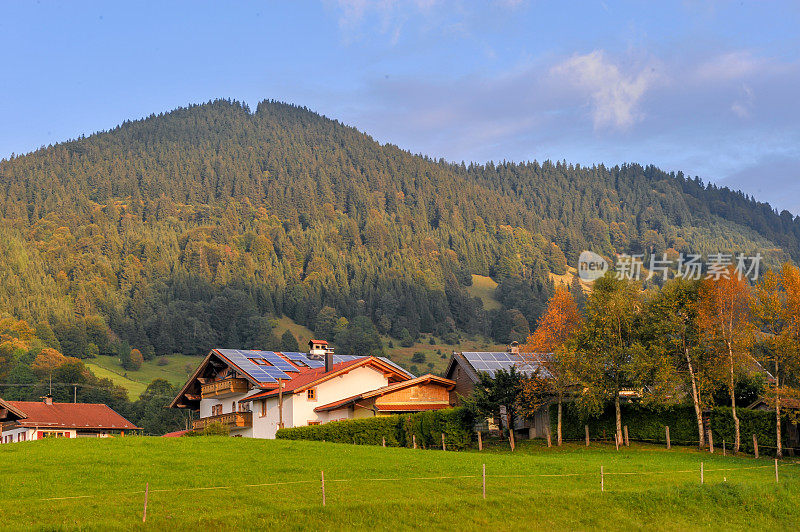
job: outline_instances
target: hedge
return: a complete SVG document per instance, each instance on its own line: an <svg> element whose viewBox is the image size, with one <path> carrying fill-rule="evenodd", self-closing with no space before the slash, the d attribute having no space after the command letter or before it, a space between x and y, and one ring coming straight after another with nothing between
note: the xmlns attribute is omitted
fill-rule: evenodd
<svg viewBox="0 0 800 532"><path fill-rule="evenodd" d="M370 418L336 421L318 425L279 429L275 437L279 439L324 441L342 443L373 445L381 445L384 437L388 446L411 447L415 435L417 445L423 448L441 448L441 434L445 434L445 442L448 449L459 450L467 448L472 443L473 429L473 420L471 414L463 407L458 408L429 411L412 414L378 416Z"/></svg>
<svg viewBox="0 0 800 532"><path fill-rule="evenodd" d="M737 416L740 422L741 451L753 453L754 449L753 442L753 434L757 435L759 449L762 454L773 454L776 448L776 434L775 411L755 410L737 408ZM715 446L721 447L724 439L728 448L732 448L735 436L734 425L730 407L717 407L711 413L709 421L713 436ZM785 416L782 420L782 437L784 449L788 447L788 422Z"/></svg>
<svg viewBox="0 0 800 532"><path fill-rule="evenodd" d="M677 444L698 444L698 438L696 416L692 405L679 405L656 409L645 407L639 404L621 404L622 424L628 426L629 438L633 440L659 443L666 442L665 426L669 426L671 442ZM562 436L564 440L583 440L585 436L585 425L589 425L590 439L603 439L613 441L616 425L614 406L610 404L600 416L587 418L580 415L571 405L567 404L563 409L562 420ZM556 435L557 419L557 405L550 405L551 434Z"/></svg>
<svg viewBox="0 0 800 532"><path fill-rule="evenodd" d="M630 440L662 443L666 441L665 426L669 426L671 443L681 445L698 445L697 423L694 408L690 405L680 405L657 409L645 407L638 404L622 404L621 408L622 424L628 426ZM589 426L590 438L594 440L601 439L613 441L616 423L613 405L608 406L599 417L586 418L581 416L569 405L564 406L562 421L562 435L564 440L583 440L585 436L585 425ZM745 452L753 452L752 436L756 433L760 449L765 454L770 453L776 448L775 412L738 408L737 413L740 420L741 450ZM706 430L712 430L715 446L721 447L724 440L730 449L734 440L734 430L730 407L716 407L709 415ZM556 435L557 417L557 407L553 404L550 409L551 433ZM784 447L788 447L788 421L784 418L782 424L782 437Z"/></svg>

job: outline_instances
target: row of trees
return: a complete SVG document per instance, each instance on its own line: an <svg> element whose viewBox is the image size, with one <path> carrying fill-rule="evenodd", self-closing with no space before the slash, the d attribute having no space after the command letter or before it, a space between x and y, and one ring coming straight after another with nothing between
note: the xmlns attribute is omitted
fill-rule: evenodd
<svg viewBox="0 0 800 532"><path fill-rule="evenodd" d="M515 404L521 413L530 413L551 400L558 404L557 440L561 445L561 415L564 402L570 401L587 414L598 414L611 400L616 410L616 438L622 438L621 392L632 391L640 396L643 403L657 405L688 401L695 407L700 445L706 440L702 411L712 406L716 394L723 388L729 397L735 432L735 452L741 445L736 398L737 384L755 371L765 375L770 385L765 398L775 407L778 455L781 456L781 432L782 398L797 397L800 378L800 269L788 263L778 272L768 271L754 286L731 270L721 278L690 281L678 278L669 281L661 288L644 290L635 282L618 279L610 274L596 281L581 313L571 293L564 289L557 290L521 352L533 363L541 365L541 370L531 378L521 379Z"/></svg>

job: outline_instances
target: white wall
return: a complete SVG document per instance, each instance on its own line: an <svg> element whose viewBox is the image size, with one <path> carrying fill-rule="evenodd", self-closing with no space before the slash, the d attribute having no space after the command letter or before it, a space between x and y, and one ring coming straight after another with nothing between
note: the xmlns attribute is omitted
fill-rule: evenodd
<svg viewBox="0 0 800 532"><path fill-rule="evenodd" d="M359 367L347 373L324 382L316 387L317 395L316 400L308 401L306 392L293 396L292 426L307 426L309 421L318 421L322 423L332 420L352 417L351 413L343 414L347 410L342 409L328 413L314 413L314 408L388 385L388 379L382 372L370 367Z"/></svg>

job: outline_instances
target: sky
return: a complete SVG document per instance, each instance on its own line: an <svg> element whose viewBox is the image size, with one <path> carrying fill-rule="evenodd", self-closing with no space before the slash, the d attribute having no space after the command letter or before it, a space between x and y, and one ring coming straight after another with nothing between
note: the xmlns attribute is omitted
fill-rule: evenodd
<svg viewBox="0 0 800 532"><path fill-rule="evenodd" d="M783 2L549 2L530 0L338 0L282 2L69 2L0 0L0 159L112 127L123 121L217 98L232 98L254 106L264 98L299 104L363 130L378 141L450 161L559 160L586 165L634 162L654 165L740 190L800 215L800 2Z"/></svg>

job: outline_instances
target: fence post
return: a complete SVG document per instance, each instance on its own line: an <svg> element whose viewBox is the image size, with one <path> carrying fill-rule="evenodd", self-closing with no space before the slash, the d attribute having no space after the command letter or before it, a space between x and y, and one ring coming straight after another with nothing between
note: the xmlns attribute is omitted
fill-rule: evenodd
<svg viewBox="0 0 800 532"><path fill-rule="evenodd" d="M666 446L668 450L671 449L670 431L669 426L667 426L665 427L666 437Z"/></svg>
<svg viewBox="0 0 800 532"><path fill-rule="evenodd" d="M147 482L146 485L145 495L144 499L143 518L143 523L146 522L147 514L148 497L149 493L149 482ZM777 478L777 468L776 470L776 480Z"/></svg>
<svg viewBox="0 0 800 532"><path fill-rule="evenodd" d="M417 446L415 434L412 434L412 437L413 449L417 449Z"/></svg>
<svg viewBox="0 0 800 532"><path fill-rule="evenodd" d="M482 442L482 433L479 431L477 431L478 441L478 447L479 451L482 451L483 447Z"/></svg>
<svg viewBox="0 0 800 532"><path fill-rule="evenodd" d="M757 438L756 434L753 434L753 438L754 450L755 458L759 458L759 452Z"/></svg>
<svg viewBox="0 0 800 532"><path fill-rule="evenodd" d="M586 447L589 447L589 440L590 442L589 435L589 429L588 425L585 425L585 443Z"/></svg>
<svg viewBox="0 0 800 532"><path fill-rule="evenodd" d="M385 437L382 437L382 447L386 447L386 442Z"/></svg>
<svg viewBox="0 0 800 532"><path fill-rule="evenodd" d="M629 445L629 443L628 428L626 424L624 427L624 436L625 446L628 447Z"/></svg>
<svg viewBox="0 0 800 532"><path fill-rule="evenodd" d="M601 469L600 473L601 479L601 492L604 492L604 466L601 465Z"/></svg>
<svg viewBox="0 0 800 532"><path fill-rule="evenodd" d="M511 428L509 428L509 437L511 449L513 451L515 451L515 445L514 430Z"/></svg>
<svg viewBox="0 0 800 532"><path fill-rule="evenodd" d="M321 471L321 481L322 501L322 505L326 507L326 499L325 486L324 471Z"/></svg>
<svg viewBox="0 0 800 532"><path fill-rule="evenodd" d="M486 497L486 469L485 464L484 462L482 469L482 492L483 498L485 501Z"/></svg>
<svg viewBox="0 0 800 532"><path fill-rule="evenodd" d="M704 464L705 463L701 462L700 475L701 480L701 484L704 484Z"/></svg>
<svg viewBox="0 0 800 532"><path fill-rule="evenodd" d="M777 484L779 482L778 471L778 460L779 459L775 458L775 480Z"/></svg>
<svg viewBox="0 0 800 532"><path fill-rule="evenodd" d="M618 436L616 432L614 432L614 435L615 447L618 452L619 449L619 440Z"/></svg>
<svg viewBox="0 0 800 532"><path fill-rule="evenodd" d="M552 445L551 437L551 433L549 425L546 427L546 431L547 443L548 447L551 447Z"/></svg>
<svg viewBox="0 0 800 532"><path fill-rule="evenodd" d="M708 432L709 450L712 455L714 452L713 437L713 433L710 429Z"/></svg>
<svg viewBox="0 0 800 532"><path fill-rule="evenodd" d="M723 455L725 458L726 454L726 442L723 438Z"/></svg>
<svg viewBox="0 0 800 532"><path fill-rule="evenodd" d="M443 434L442 432L442 450L445 451L446 451L445 436L444 432Z"/></svg>

